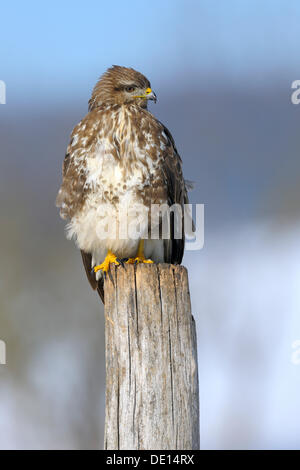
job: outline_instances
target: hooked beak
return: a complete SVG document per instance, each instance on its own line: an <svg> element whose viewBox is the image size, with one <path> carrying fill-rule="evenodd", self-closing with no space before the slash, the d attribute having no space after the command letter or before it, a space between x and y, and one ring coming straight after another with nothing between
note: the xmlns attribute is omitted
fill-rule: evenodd
<svg viewBox="0 0 300 470"><path fill-rule="evenodd" d="M148 100L153 100L156 104L157 100L157 97L153 90L151 88L147 88L146 92L145 93L145 98Z"/></svg>

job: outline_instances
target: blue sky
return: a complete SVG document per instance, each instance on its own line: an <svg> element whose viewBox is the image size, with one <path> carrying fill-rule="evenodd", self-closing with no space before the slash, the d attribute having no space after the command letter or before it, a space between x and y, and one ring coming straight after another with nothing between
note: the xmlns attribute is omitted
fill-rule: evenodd
<svg viewBox="0 0 300 470"><path fill-rule="evenodd" d="M51 101L68 94L80 93L87 88L90 90L98 76L113 63L136 67L150 77L153 83L173 83L184 78L187 69L204 80L214 79L213 86L218 87L220 80L228 80L235 84L270 82L273 73L287 75L292 80L297 78L300 36L299 22L300 18L300 3L295 0L230 0L226 1L196 0L153 0L149 3L133 0L129 3L117 0L113 2L89 0L84 2L73 0L42 2L30 0L25 2L13 1L1 4L0 56L1 60L0 79L5 80L9 91L13 89L13 95L23 99L42 96Z"/></svg>

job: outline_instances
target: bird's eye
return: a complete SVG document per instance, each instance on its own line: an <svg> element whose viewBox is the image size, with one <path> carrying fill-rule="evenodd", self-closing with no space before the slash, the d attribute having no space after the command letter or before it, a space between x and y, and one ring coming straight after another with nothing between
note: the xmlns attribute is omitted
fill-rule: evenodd
<svg viewBox="0 0 300 470"><path fill-rule="evenodd" d="M126 92L133 92L135 90L135 86L131 86L133 85L125 87Z"/></svg>

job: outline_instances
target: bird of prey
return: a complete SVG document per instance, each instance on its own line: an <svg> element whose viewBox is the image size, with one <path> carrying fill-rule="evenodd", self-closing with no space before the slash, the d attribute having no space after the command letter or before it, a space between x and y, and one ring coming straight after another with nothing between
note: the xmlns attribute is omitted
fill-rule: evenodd
<svg viewBox="0 0 300 470"><path fill-rule="evenodd" d="M181 238L174 237L174 218L170 220L171 228L169 238L149 238L148 217L141 219L142 228L140 237L108 237L99 236L99 232L107 222L107 213L104 217L103 207L111 207L110 218L111 223L119 224L126 206L129 219L133 220L137 217L134 210L139 204L148 209L153 205L169 205L178 204L181 208L188 202L187 185L183 177L181 160L169 130L146 109L149 100L156 102L156 96L147 78L134 69L114 65L108 69L99 80L93 90L89 105L89 112L73 130L63 164L63 180L55 202L60 209L61 218L70 220L67 226L67 238L74 238L81 253L87 275L93 289L97 289L104 303L104 278L109 269L110 264L163 262L175 264L181 264L184 250L184 232Z"/></svg>

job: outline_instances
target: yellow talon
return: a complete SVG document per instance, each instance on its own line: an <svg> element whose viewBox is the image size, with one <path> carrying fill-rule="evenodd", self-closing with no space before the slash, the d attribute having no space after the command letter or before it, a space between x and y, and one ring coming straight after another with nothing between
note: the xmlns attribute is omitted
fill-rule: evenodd
<svg viewBox="0 0 300 470"><path fill-rule="evenodd" d="M150 259L147 259L144 257L137 256L136 258L129 258L126 263L128 264L143 263L152 263L154 262Z"/></svg>
<svg viewBox="0 0 300 470"><path fill-rule="evenodd" d="M144 240L140 240L138 249L137 256L134 258L129 258L126 263L129 264L136 264L141 263L150 264L154 262L150 259L146 259L144 255Z"/></svg>
<svg viewBox="0 0 300 470"><path fill-rule="evenodd" d="M111 263L112 264L119 265L119 261L118 263L117 258L109 249L105 259L101 264L94 267L94 272L96 273L101 270L102 272L106 274L108 271Z"/></svg>

